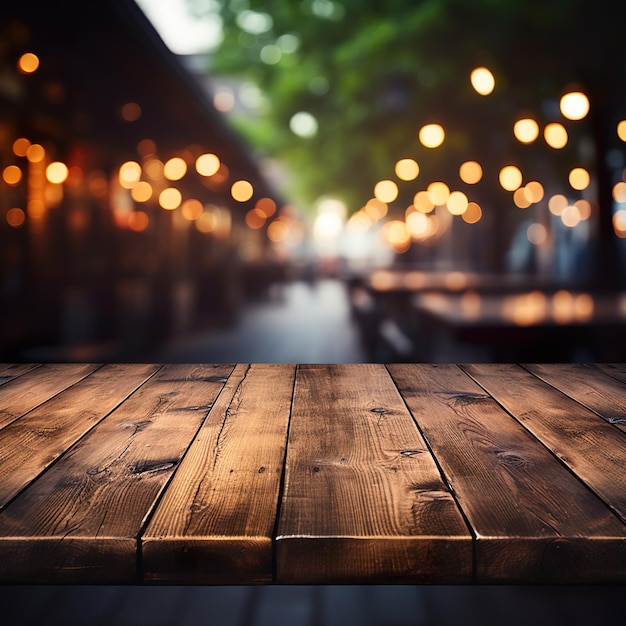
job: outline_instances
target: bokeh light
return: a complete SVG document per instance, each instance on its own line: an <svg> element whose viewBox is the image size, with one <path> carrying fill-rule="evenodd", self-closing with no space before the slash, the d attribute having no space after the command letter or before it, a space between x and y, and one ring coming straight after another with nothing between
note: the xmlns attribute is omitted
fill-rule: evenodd
<svg viewBox="0 0 626 626"><path fill-rule="evenodd" d="M199 156L196 161L196 170L200 175L208 177L216 174L220 168L220 159L215 154L207 153Z"/></svg>
<svg viewBox="0 0 626 626"><path fill-rule="evenodd" d="M231 187L231 194L234 199L239 202L246 202L251 199L254 193L254 189L252 184L246 180L238 180L233 183Z"/></svg>
<svg viewBox="0 0 626 626"><path fill-rule="evenodd" d="M18 63L18 67L21 72L25 74L30 74L36 71L39 67L40 63L39 59L37 55L31 52L28 52L19 57Z"/></svg>
<svg viewBox="0 0 626 626"><path fill-rule="evenodd" d="M584 190L589 186L590 182L590 176L589 172L585 169L581 167L578 167L571 170L568 177L569 182L571 187L576 190Z"/></svg>
<svg viewBox="0 0 626 626"><path fill-rule="evenodd" d="M170 187L162 190L159 196L159 205L164 209L169 210L173 210L179 207L182 201L182 195L180 191L176 188Z"/></svg>
<svg viewBox="0 0 626 626"><path fill-rule="evenodd" d="M509 165L502 168L499 173L499 181L501 186L508 191L514 191L520 187L523 179L521 171L515 166Z"/></svg>
<svg viewBox="0 0 626 626"><path fill-rule="evenodd" d="M398 161L395 166L395 172L398 178L405 181L411 181L416 179L419 174L419 164L414 160L409 158L405 158Z"/></svg>
<svg viewBox="0 0 626 626"><path fill-rule="evenodd" d="M529 144L535 141L539 134L539 125L533 118L524 118L515 122L513 131L517 140L525 144Z"/></svg>
<svg viewBox="0 0 626 626"><path fill-rule="evenodd" d="M187 165L184 159L180 157L174 157L166 161L163 168L163 174L169 181L177 181L183 178L187 171Z"/></svg>
<svg viewBox="0 0 626 626"><path fill-rule="evenodd" d="M381 202L388 204L394 201L398 196L398 186L394 181L388 180L381 180L374 186L374 196Z"/></svg>
<svg viewBox="0 0 626 626"><path fill-rule="evenodd" d="M459 175L462 181L472 185L478 183L482 179L483 173L481 165L475 161L467 161L462 163L459 169Z"/></svg>
<svg viewBox="0 0 626 626"><path fill-rule="evenodd" d="M562 149L568 144L568 135L567 131L563 125L555 122L547 125L544 129L544 138L547 144L554 149Z"/></svg>
<svg viewBox="0 0 626 626"><path fill-rule="evenodd" d="M585 94L579 91L574 91L563 95L559 104L562 115L566 118L574 121L583 119L588 114L590 106L589 100Z"/></svg>
<svg viewBox="0 0 626 626"><path fill-rule="evenodd" d="M482 66L474 69L470 75L470 81L472 86L477 93L484 96L491 94L495 87L495 79L491 71L487 68Z"/></svg>
<svg viewBox="0 0 626 626"><path fill-rule="evenodd" d="M16 185L22 180L23 176L22 170L18 166L14 165L10 165L5 167L2 173L2 177L5 183L12 186Z"/></svg>
<svg viewBox="0 0 626 626"><path fill-rule="evenodd" d="M436 148L442 145L445 139L445 132L443 126L433 123L423 126L419 131L419 140L422 144L424 146L428 148Z"/></svg>
<svg viewBox="0 0 626 626"><path fill-rule="evenodd" d="M479 204L475 202L469 202L466 210L461 216L464 222L471 224L475 224L479 222L482 217L482 210Z"/></svg>
<svg viewBox="0 0 626 626"><path fill-rule="evenodd" d="M448 186L443 182L439 181L435 181L429 185L427 189L428 197L432 204L436 206L442 206L446 204L450 195L450 190Z"/></svg>

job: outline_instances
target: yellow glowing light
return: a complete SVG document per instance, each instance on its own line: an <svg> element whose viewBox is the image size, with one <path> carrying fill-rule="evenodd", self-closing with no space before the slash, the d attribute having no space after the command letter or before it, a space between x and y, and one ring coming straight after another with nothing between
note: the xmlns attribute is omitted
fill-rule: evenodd
<svg viewBox="0 0 626 626"><path fill-rule="evenodd" d="M21 180L23 176L22 171L18 166L14 165L9 165L3 170L2 177L5 182L9 185L14 185L18 184Z"/></svg>
<svg viewBox="0 0 626 626"><path fill-rule="evenodd" d="M592 211L592 207L591 203L587 200L579 199L574 204L578 209L581 221L587 220L591 217Z"/></svg>
<svg viewBox="0 0 626 626"><path fill-rule="evenodd" d="M38 69L40 62L38 56L33 53L28 52L24 54L19 58L18 63L18 67L21 72L26 74L30 74L34 72Z"/></svg>
<svg viewBox="0 0 626 626"><path fill-rule="evenodd" d="M349 219L346 226L347 230L357 234L366 232L370 229L374 222L364 210L359 210L352 215Z"/></svg>
<svg viewBox="0 0 626 626"><path fill-rule="evenodd" d="M414 160L409 158L405 158L398 161L395 166L395 172L398 178L405 181L411 181L416 179L420 171L418 163Z"/></svg>
<svg viewBox="0 0 626 626"><path fill-rule="evenodd" d="M556 194L549 199L548 203L548 207L551 213L556 216L560 216L565 208L568 206L568 200L564 195L560 194Z"/></svg>
<svg viewBox="0 0 626 626"><path fill-rule="evenodd" d="M561 214L561 219L564 225L569 228L574 228L579 224L581 220L580 211L576 205L567 205Z"/></svg>
<svg viewBox="0 0 626 626"><path fill-rule="evenodd" d="M216 174L220 168L221 163L219 157L211 153L207 153L199 156L196 161L196 171L203 176L212 176Z"/></svg>
<svg viewBox="0 0 626 626"><path fill-rule="evenodd" d="M467 161L462 164L459 169L459 175L462 181L468 184L476 184L481 180L483 175L483 171L481 166L478 162L474 161Z"/></svg>
<svg viewBox="0 0 626 626"><path fill-rule="evenodd" d="M241 202L245 202L251 199L254 193L254 189L252 184L246 180L239 180L235 181L231 187L231 195L236 201Z"/></svg>
<svg viewBox="0 0 626 626"><path fill-rule="evenodd" d="M626 201L626 183L621 181L614 185L612 192L613 199L617 202L621 203Z"/></svg>
<svg viewBox="0 0 626 626"><path fill-rule="evenodd" d="M267 231L267 237L274 243L279 243L284 242L287 238L289 234L289 228L287 224L280 219L276 219L269 224Z"/></svg>
<svg viewBox="0 0 626 626"><path fill-rule="evenodd" d="M434 124L428 124L422 127L419 131L419 140L426 148L436 148L443 144L445 137L445 131L441 125L432 123Z"/></svg>
<svg viewBox="0 0 626 626"><path fill-rule="evenodd" d="M375 198L382 202L387 204L394 201L398 196L398 186L393 180L382 180L375 184L374 191Z"/></svg>
<svg viewBox="0 0 626 626"><path fill-rule="evenodd" d="M174 157L165 162L163 169L163 174L168 180L177 181L183 178L187 171L187 165L184 159L180 157Z"/></svg>
<svg viewBox="0 0 626 626"><path fill-rule="evenodd" d="M556 323L561 324L565 324L569 323L573 320L574 314L575 299L572 293L566 290L559 290L552 296L552 315Z"/></svg>
<svg viewBox="0 0 626 626"><path fill-rule="evenodd" d="M195 221L199 219L203 213L203 205L199 200L194 198L190 198L183 203L181 207L181 212L184 218L189 221Z"/></svg>
<svg viewBox="0 0 626 626"><path fill-rule="evenodd" d="M433 203L430 199L427 191L420 191L415 194L413 201L413 206L419 211L423 213L429 213L433 211L435 207Z"/></svg>
<svg viewBox="0 0 626 626"><path fill-rule="evenodd" d="M214 232L217 226L217 219L215 211L205 211L195 222L196 229L200 232L206 234Z"/></svg>
<svg viewBox="0 0 626 626"><path fill-rule="evenodd" d="M527 238L530 243L537 246L541 245L545 243L547 239L547 231L546 227L542 224L538 223L531 223L527 229Z"/></svg>
<svg viewBox="0 0 626 626"><path fill-rule="evenodd" d="M504 316L515 324L521 326L528 326L536 324L540 322L546 318L547 298L541 291L534 291L517 296L512 296L505 299L503 310Z"/></svg>
<svg viewBox="0 0 626 626"><path fill-rule="evenodd" d="M539 134L539 127L536 121L531 118L524 118L515 122L514 127L514 134L517 140L525 144L529 144L535 141Z"/></svg>
<svg viewBox="0 0 626 626"><path fill-rule="evenodd" d="M514 191L513 198L514 203L518 208L523 209L528 208L532 203L528 198L525 192L525 188L521 187Z"/></svg>
<svg viewBox="0 0 626 626"><path fill-rule="evenodd" d="M140 164L135 161L127 161L120 166L119 173L119 181L121 186L127 189L130 189L138 183L140 179L142 171Z"/></svg>
<svg viewBox="0 0 626 626"><path fill-rule="evenodd" d="M626 120L622 120L618 123L617 128L617 132L618 136L622 141L626 142Z"/></svg>
<svg viewBox="0 0 626 626"><path fill-rule="evenodd" d="M626 209L620 209L614 213L612 220L613 224L614 230L617 236L621 238L626 238Z"/></svg>
<svg viewBox="0 0 626 626"><path fill-rule="evenodd" d="M160 194L159 197L159 205L164 209L169 210L173 210L179 207L182 201L182 195L180 191L175 188L172 187L164 189Z"/></svg>
<svg viewBox="0 0 626 626"><path fill-rule="evenodd" d="M128 228L135 232L142 232L146 230L149 225L149 218L148 214L143 211L136 211L128 214Z"/></svg>
<svg viewBox="0 0 626 626"><path fill-rule="evenodd" d="M163 176L163 170L164 164L158 158L152 158L147 160L144 164L144 169L147 176L154 180L161 180Z"/></svg>
<svg viewBox="0 0 626 626"><path fill-rule="evenodd" d="M587 293L582 293L575 297L574 304L574 310L576 318L579 322L589 322L593 317L595 304L592 296Z"/></svg>
<svg viewBox="0 0 626 626"><path fill-rule="evenodd" d="M146 181L141 181L131 188L131 197L137 202L147 202L152 197L153 191L152 185Z"/></svg>
<svg viewBox="0 0 626 626"><path fill-rule="evenodd" d="M524 193L527 199L531 203L538 203L543 199L544 195L544 189L542 185L537 181L530 181L524 188Z"/></svg>
<svg viewBox="0 0 626 626"><path fill-rule="evenodd" d="M482 217L482 210L479 204L475 202L469 202L467 209L462 216L463 221L469 224L474 224L480 221Z"/></svg>
<svg viewBox="0 0 626 626"><path fill-rule="evenodd" d="M414 211L406 216L406 228L410 235L414 239L423 239L429 234L429 219L426 214L416 211Z"/></svg>
<svg viewBox="0 0 626 626"><path fill-rule="evenodd" d="M141 108L137 103L133 102L128 102L123 105L120 112L122 119L128 122L133 122L137 120L141 117L142 112Z"/></svg>
<svg viewBox="0 0 626 626"><path fill-rule="evenodd" d="M549 146L555 149L562 149L568 144L568 133L564 126L559 123L549 123L544 129L544 139Z"/></svg>
<svg viewBox="0 0 626 626"><path fill-rule="evenodd" d="M381 232L385 242L398 252L406 251L410 245L411 241L411 236L404 221L398 220L390 220L384 224Z"/></svg>
<svg viewBox="0 0 626 626"><path fill-rule="evenodd" d="M60 162L52 162L47 166L45 175L48 181L55 184L60 184L66 181L68 177L69 173L68 167L64 163Z"/></svg>
<svg viewBox="0 0 626 626"><path fill-rule="evenodd" d="M571 187L576 190L584 190L589 186L590 182L590 175L588 171L583 168L579 167L571 170L568 177Z"/></svg>
<svg viewBox="0 0 626 626"><path fill-rule="evenodd" d="M364 208L366 213L370 219L375 222L381 219L386 216L388 212L388 208L387 204L381 201L376 198L371 198L366 204Z"/></svg>
<svg viewBox="0 0 626 626"><path fill-rule="evenodd" d="M477 67L470 73L470 81L475 91L479 94L485 96L491 94L495 87L495 79L491 71L485 67Z"/></svg>
<svg viewBox="0 0 626 626"><path fill-rule="evenodd" d="M439 181L436 181L428 185L427 190L429 200L436 206L442 206L446 204L450 195L450 191L448 186L444 183Z"/></svg>
<svg viewBox="0 0 626 626"><path fill-rule="evenodd" d="M246 213L245 220L247 226L252 229L258 229L262 228L265 224L267 219L265 215L259 208L254 208Z"/></svg>
<svg viewBox="0 0 626 626"><path fill-rule="evenodd" d="M573 120L581 120L588 114L590 106L587 96L581 92L570 92L563 96L560 101L560 109L563 116L568 119Z"/></svg>
<svg viewBox="0 0 626 626"><path fill-rule="evenodd" d="M17 139L13 142L12 149L14 154L19 157L25 157L27 153L28 148L30 147L31 143L27 138L22 137Z"/></svg>
<svg viewBox="0 0 626 626"><path fill-rule="evenodd" d="M467 209L469 202L467 196L463 192L459 191L454 191L450 193L450 194L446 203L447 208L449 212L453 215L462 215Z"/></svg>
<svg viewBox="0 0 626 626"><path fill-rule="evenodd" d="M35 163L40 162L44 159L45 155L45 150L43 146L39 144L31 144L28 148L26 153L26 157L30 163Z"/></svg>
<svg viewBox="0 0 626 626"><path fill-rule="evenodd" d="M501 168L499 175L499 181L501 186L508 191L514 191L520 187L522 183L522 172L515 166L509 165Z"/></svg>
<svg viewBox="0 0 626 626"><path fill-rule="evenodd" d="M26 220L26 216L24 212L21 208L12 208L7 211L6 218L8 225L14 228L18 228L22 226Z"/></svg>

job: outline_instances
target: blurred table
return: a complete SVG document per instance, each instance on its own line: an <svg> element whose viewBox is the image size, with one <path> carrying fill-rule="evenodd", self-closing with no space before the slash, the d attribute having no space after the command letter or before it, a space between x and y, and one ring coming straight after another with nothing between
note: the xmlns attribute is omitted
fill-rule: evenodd
<svg viewBox="0 0 626 626"><path fill-rule="evenodd" d="M574 349L584 349L597 360L623 360L626 356L626 293L608 294L595 294L565 290L546 292L535 289L530 291L493 293L485 293L469 290L459 293L421 293L413 295L412 304L425 335L432 337L438 332L448 333L457 340L491 347L497 360L537 359L541 352L553 360L569 360ZM520 346L526 348L526 352L519 350Z"/></svg>
<svg viewBox="0 0 626 626"><path fill-rule="evenodd" d="M406 364L300 365L17 364L0 366L0 583L204 584L299 583L626 583L626 365L451 365Z"/></svg>

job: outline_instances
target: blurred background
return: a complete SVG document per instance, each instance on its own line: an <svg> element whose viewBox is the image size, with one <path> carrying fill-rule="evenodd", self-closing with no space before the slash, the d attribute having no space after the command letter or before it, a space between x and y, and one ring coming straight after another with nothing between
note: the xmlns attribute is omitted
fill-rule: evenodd
<svg viewBox="0 0 626 626"><path fill-rule="evenodd" d="M335 362L368 361L615 361L624 359L626 231L626 97L621 45L626 8L576 0L517 1L399 0L388 2L345 0L260 1L248 0L104 0L98 3L26 1L6 4L0 12L0 358L6 361L106 360Z"/></svg>
<svg viewBox="0 0 626 626"><path fill-rule="evenodd" d="M0 361L328 362L397 361L623 361L626 356L626 178L626 78L622 54L626 4L570 0L99 0L3 2L0 24ZM11 624L381 624L583 624L616 619L621 589L610 587L283 587L252 588L14 587L0 587L3 611Z"/></svg>

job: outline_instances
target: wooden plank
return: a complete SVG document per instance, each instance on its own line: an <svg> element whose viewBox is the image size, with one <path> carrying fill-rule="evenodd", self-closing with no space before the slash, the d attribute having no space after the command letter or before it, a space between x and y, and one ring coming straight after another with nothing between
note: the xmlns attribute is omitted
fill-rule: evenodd
<svg viewBox="0 0 626 626"><path fill-rule="evenodd" d="M10 424L0 431L0 510L23 488L49 466L64 452L158 370L159 366L151 365L106 365Z"/></svg>
<svg viewBox="0 0 626 626"><path fill-rule="evenodd" d="M594 366L596 367L608 375L626 384L626 363L605 364L601 363Z"/></svg>
<svg viewBox="0 0 626 626"><path fill-rule="evenodd" d="M518 422L509 415L480 387L455 365L389 365L389 370L431 447L475 533L476 578L478 582L561 583L586 582L624 582L626 578L626 528L602 501L565 467ZM524 385L501 365L493 365L494 376L500 375L504 385L518 388L520 394L526 393Z"/></svg>
<svg viewBox="0 0 626 626"><path fill-rule="evenodd" d="M295 372L295 365L238 365L214 406L157 509L142 539L142 557L145 579L149 581L233 584L268 582L272 580L272 542L283 467Z"/></svg>
<svg viewBox="0 0 626 626"><path fill-rule="evenodd" d="M0 364L0 385L10 381L38 367L38 364Z"/></svg>
<svg viewBox="0 0 626 626"><path fill-rule="evenodd" d="M0 429L6 426L37 406L74 384L100 367L100 365L88 364L69 364L46 364L0 386Z"/></svg>
<svg viewBox="0 0 626 626"><path fill-rule="evenodd" d="M232 366L168 365L163 368L90 432L0 513L0 582L57 583L113 583L120 584L137 582L138 556L138 535L156 500L177 466L232 370Z"/></svg>
<svg viewBox="0 0 626 626"><path fill-rule="evenodd" d="M592 382L577 367L568 365L550 366L529 366L530 372L514 365L465 365L466 371L506 409L512 414L584 482L592 489L626 522L626 436L616 428L590 410L551 387L531 373L536 372L555 382L565 388L579 384L576 395L581 394L600 409L605 408L611 415L614 409L623 411L626 397L623 385L616 389L604 375L596 375L598 388L591 388ZM605 391L609 394L613 390L614 396L602 401L602 386L606 383Z"/></svg>
<svg viewBox="0 0 626 626"><path fill-rule="evenodd" d="M604 374L602 370L594 365L569 364L547 365L525 365L524 367L541 379L596 413L621 430L626 433L626 380L623 382Z"/></svg>
<svg viewBox="0 0 626 626"><path fill-rule="evenodd" d="M352 365L303 365L298 367L286 463L286 477L276 541L277 583L434 582L470 582L472 572L471 536L456 504L393 382L383 365L356 364Z"/></svg>

